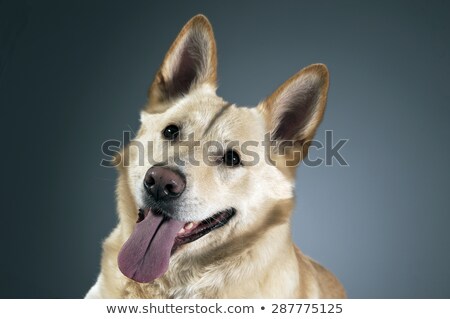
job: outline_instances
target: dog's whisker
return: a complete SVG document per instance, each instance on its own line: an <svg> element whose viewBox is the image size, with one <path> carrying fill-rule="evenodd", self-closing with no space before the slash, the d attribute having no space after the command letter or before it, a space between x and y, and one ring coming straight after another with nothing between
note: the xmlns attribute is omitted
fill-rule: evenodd
<svg viewBox="0 0 450 319"><path fill-rule="evenodd" d="M130 124L127 124L127 125L130 130L134 135L135 136L137 136L136 132L133 130Z"/></svg>

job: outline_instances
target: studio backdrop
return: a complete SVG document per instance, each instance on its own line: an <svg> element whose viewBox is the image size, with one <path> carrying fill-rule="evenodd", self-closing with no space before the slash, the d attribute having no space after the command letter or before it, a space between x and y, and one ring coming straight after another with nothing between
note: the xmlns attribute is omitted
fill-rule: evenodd
<svg viewBox="0 0 450 319"><path fill-rule="evenodd" d="M336 160L314 167L302 165L298 171L296 193L297 202L292 223L293 238L303 252L327 266L342 282L350 298L450 298L450 198L449 194L450 46L450 5L444 1L139 1L11 1L0 1L0 102L2 114L2 203L0 229L0 298L81 298L93 284L99 271L102 241L117 223L115 196L116 170L100 166L102 143L109 139L121 140L124 132L135 132L139 125L139 113L146 100L146 92L169 46L185 22L198 13L204 13L213 24L218 47L218 94L230 102L251 107L267 96L286 79L305 66L319 62L328 65L331 81L325 117L316 135L317 140L326 143L327 130L333 133L332 143L347 140L340 152L347 165ZM324 156L323 149L316 149L310 154L315 158Z"/></svg>

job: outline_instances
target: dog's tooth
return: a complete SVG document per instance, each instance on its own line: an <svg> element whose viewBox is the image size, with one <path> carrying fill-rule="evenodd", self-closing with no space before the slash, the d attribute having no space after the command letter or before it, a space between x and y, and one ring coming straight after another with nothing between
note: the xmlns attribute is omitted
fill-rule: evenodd
<svg viewBox="0 0 450 319"><path fill-rule="evenodd" d="M185 233L185 229L183 227L178 233L178 234L182 234Z"/></svg>
<svg viewBox="0 0 450 319"><path fill-rule="evenodd" d="M187 224L186 224L184 228L187 230L189 230L193 228L194 226L195 225L191 222Z"/></svg>

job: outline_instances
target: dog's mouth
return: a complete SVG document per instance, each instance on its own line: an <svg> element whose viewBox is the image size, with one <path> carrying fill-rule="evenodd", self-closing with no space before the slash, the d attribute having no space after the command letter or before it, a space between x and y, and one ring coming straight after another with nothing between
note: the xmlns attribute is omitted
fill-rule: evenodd
<svg viewBox="0 0 450 319"><path fill-rule="evenodd" d="M118 266L122 273L129 278L142 283L148 283L161 276L167 271L170 257L179 247L199 239L212 231L225 225L230 221L237 211L233 207L217 213L211 217L199 222L184 222L173 219L159 212L148 209L140 209L136 226L132 234L122 247L118 257Z"/></svg>

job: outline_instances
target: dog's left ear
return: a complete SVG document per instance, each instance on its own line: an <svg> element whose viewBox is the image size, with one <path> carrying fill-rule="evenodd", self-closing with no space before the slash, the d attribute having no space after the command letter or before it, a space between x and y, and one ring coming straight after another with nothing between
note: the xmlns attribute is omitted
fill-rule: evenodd
<svg viewBox="0 0 450 319"><path fill-rule="evenodd" d="M294 141L298 145L303 146L304 143L312 139L318 126L322 119L326 104L329 81L328 71L325 65L321 64L313 64L303 69L292 77L281 86L269 97L258 106L265 117L271 133L271 139L278 142L289 141Z"/></svg>
<svg viewBox="0 0 450 319"><path fill-rule="evenodd" d="M170 102L186 94L191 90L201 85L207 84L214 89L216 89L216 71L217 65L216 46L211 25L206 17L202 15L197 15L190 20L182 29L167 53L161 66L149 90L149 105L146 111L153 112L163 112L170 106Z"/></svg>

